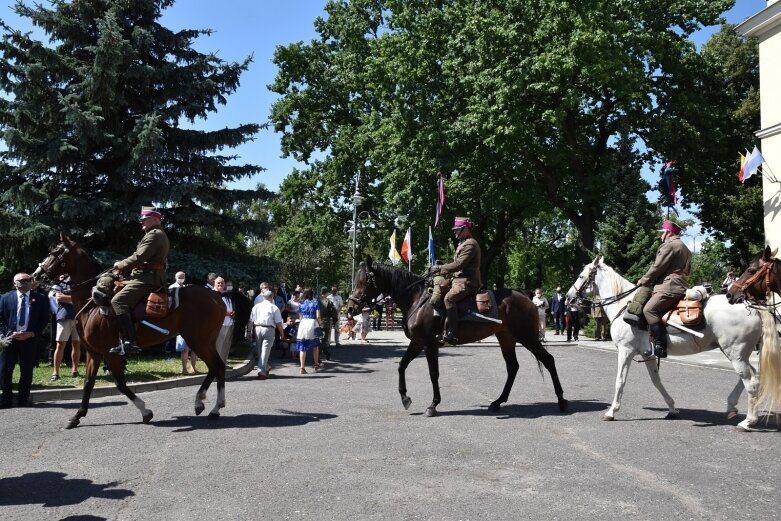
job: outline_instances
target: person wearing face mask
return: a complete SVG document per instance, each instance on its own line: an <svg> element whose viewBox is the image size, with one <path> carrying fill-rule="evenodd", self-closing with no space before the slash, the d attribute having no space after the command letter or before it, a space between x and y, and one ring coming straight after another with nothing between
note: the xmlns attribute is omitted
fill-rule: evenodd
<svg viewBox="0 0 781 521"><path fill-rule="evenodd" d="M136 304L147 297L149 293L163 287L167 265L167 259L170 247L168 238L161 226L161 213L152 207L142 207L139 220L145 234L138 243L134 254L123 260L114 262L113 269L125 275L124 287L113 296L111 303L116 315L122 340L119 345L111 349L110 353L120 354L124 356L131 352L139 351L136 341L136 330L130 312Z"/></svg>
<svg viewBox="0 0 781 521"><path fill-rule="evenodd" d="M165 347L167 360L173 360L176 353L180 353L182 368L181 374L186 375L191 374L187 366L188 360L190 360L193 369L192 373L197 373L196 365L198 358L194 351L191 350L180 334L174 339L172 339L167 342ZM186 278L186 273L182 271L178 271L175 275L175 282L169 286L169 293L177 288L181 288L185 286Z"/></svg>
<svg viewBox="0 0 781 521"><path fill-rule="evenodd" d="M56 316L56 346L53 358L53 373L50 379L54 381L58 380L67 341L71 340L71 363L72 369L71 376L75 377L79 376L78 367L80 359L80 341L75 323L75 312L70 293L70 277L66 274L59 276L59 282L52 287L49 294L51 312Z"/></svg>
<svg viewBox="0 0 781 521"><path fill-rule="evenodd" d="M547 299L543 296L540 288L536 288L532 302L538 308L539 328L539 337L540 341L545 342L546 315L546 311L548 307Z"/></svg>
<svg viewBox="0 0 781 521"><path fill-rule="evenodd" d="M563 334L565 330L564 320L565 308L565 297L562 293L561 287L557 287L556 292L551 299L550 308L552 318L555 330L555 335Z"/></svg>
<svg viewBox="0 0 781 521"><path fill-rule="evenodd" d="M2 391L0 398L0 408L8 408L12 406L12 376L17 361L20 368L20 377L18 385L18 406L31 406L30 395L34 365L36 360L37 338L41 336L50 319L49 303L45 295L32 291L32 277L26 273L17 273L13 279L15 289L0 297L0 338L7 339L7 344L0 354L0 387Z"/></svg>

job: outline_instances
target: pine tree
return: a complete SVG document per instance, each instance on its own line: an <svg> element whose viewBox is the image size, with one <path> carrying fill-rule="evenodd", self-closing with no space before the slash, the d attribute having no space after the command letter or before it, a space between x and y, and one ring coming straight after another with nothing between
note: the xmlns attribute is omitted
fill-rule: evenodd
<svg viewBox="0 0 781 521"><path fill-rule="evenodd" d="M193 49L194 39L211 34L209 30L183 30L175 32L159 24L162 11L172 5L174 0L53 0L49 9L40 4L28 6L19 0L14 9L44 31L50 40L44 43L1 22L3 37L0 46L0 130L6 148L0 157L0 261L9 271L40 259L60 230L89 241L90 249L131 250L140 234L136 220L140 205L159 205L174 250L191 253L214 252L215 236L204 238L201 229L219 230L228 245L238 233L252 233L254 224L230 211L237 203L259 196L255 191L228 190L224 184L261 172L260 166L235 164L237 156L221 153L253 139L260 127L253 123L211 132L192 128L196 120L206 119L238 88L240 76L252 62L252 55L241 62L227 63L211 53L203 54Z"/></svg>

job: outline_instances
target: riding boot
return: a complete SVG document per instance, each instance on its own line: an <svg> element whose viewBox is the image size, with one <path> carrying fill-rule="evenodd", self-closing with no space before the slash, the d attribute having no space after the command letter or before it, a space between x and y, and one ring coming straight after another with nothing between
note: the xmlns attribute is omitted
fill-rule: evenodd
<svg viewBox="0 0 781 521"><path fill-rule="evenodd" d="M660 322L655 324L650 325L649 329L653 347L653 354L659 358L667 358L667 339L666 326Z"/></svg>
<svg viewBox="0 0 781 521"><path fill-rule="evenodd" d="M128 313L124 313L117 316L122 342L117 346L109 350L110 353L121 354L125 356L129 354L134 354L141 351L136 344L136 332L135 327L132 321L132 316Z"/></svg>
<svg viewBox="0 0 781 521"><path fill-rule="evenodd" d="M447 332L443 339L443 343L453 345L457 345L459 341L458 336L458 310L456 306L446 308L447 320Z"/></svg>

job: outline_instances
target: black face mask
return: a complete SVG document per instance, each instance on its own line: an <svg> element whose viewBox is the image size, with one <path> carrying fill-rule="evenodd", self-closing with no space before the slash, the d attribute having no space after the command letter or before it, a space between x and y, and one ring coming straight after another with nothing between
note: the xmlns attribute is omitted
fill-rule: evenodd
<svg viewBox="0 0 781 521"><path fill-rule="evenodd" d="M32 287L32 282L30 281L23 282L19 281L15 281L14 284L18 291L22 292L20 293L25 293L29 292Z"/></svg>

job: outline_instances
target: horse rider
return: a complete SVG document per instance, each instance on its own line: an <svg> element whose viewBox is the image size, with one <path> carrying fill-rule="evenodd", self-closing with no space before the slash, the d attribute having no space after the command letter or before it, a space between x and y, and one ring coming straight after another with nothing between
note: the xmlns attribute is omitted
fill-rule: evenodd
<svg viewBox="0 0 781 521"><path fill-rule="evenodd" d="M457 217L452 227L453 232L458 244L453 262L442 265L432 265L429 273L443 275L453 274L450 291L444 296L447 320L447 331L441 342L453 345L458 344L458 316L457 303L462 300L478 292L481 286L480 270L481 262L481 249L478 243L471 235L472 221L467 217Z"/></svg>
<svg viewBox="0 0 781 521"><path fill-rule="evenodd" d="M647 357L653 354L660 358L665 358L667 354L667 337L666 326L661 321L661 317L676 306L678 302L685 296L691 265L691 253L680 238L682 231L682 226L668 219L663 221L660 231L662 242L657 252L654 262L645 275L638 280L637 285L640 286L653 284L653 294L643 308L643 314L648 324L653 347L644 353Z"/></svg>
<svg viewBox="0 0 781 521"><path fill-rule="evenodd" d="M142 207L139 220L145 234L138 243L135 253L126 259L114 263L113 268L125 275L124 287L112 297L111 303L117 317L122 341L119 345L111 349L110 352L124 355L139 351L136 341L136 331L130 314L133 307L152 292L163 286L169 250L169 239L161 227L161 213L153 207Z"/></svg>

